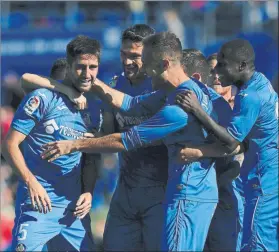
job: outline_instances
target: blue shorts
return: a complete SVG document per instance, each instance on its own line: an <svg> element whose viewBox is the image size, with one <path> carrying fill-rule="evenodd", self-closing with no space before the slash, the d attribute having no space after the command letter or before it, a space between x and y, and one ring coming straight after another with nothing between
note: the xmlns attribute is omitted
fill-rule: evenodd
<svg viewBox="0 0 279 252"><path fill-rule="evenodd" d="M217 203L211 203L194 201L186 200L173 200L173 202L165 204L165 219L163 229L162 244L161 251L201 251L203 250L207 235L211 220L215 210Z"/></svg>
<svg viewBox="0 0 279 252"><path fill-rule="evenodd" d="M205 246L204 251L240 251L241 247L242 236L243 230L243 225L244 209L243 200L239 192L234 189L231 184L224 188L219 188L219 202L216 209L212 220L210 226Z"/></svg>
<svg viewBox="0 0 279 252"><path fill-rule="evenodd" d="M279 231L278 222L278 190L272 194L268 195L259 195L255 197L246 200L244 220L244 225L242 247L242 251L279 251L278 242L278 235Z"/></svg>
<svg viewBox="0 0 279 252"><path fill-rule="evenodd" d="M90 218L89 213L85 218L81 220L74 217L73 212L64 208L52 207L52 211L45 214L34 210L30 204L22 204L16 206L16 212L15 225L13 231L12 251L21 250L26 251L42 251L43 247L49 242L50 243L48 249L51 250L67 251L71 250L86 251L93 250L94 246L90 223Z"/></svg>
<svg viewBox="0 0 279 252"><path fill-rule="evenodd" d="M123 181L119 180L111 202L109 211L106 222L103 240L104 244L104 251L138 251L142 250L149 251L159 251L161 238L163 218L163 212L162 201L164 200L165 190L165 186L158 186L144 187L130 188L125 185Z"/></svg>

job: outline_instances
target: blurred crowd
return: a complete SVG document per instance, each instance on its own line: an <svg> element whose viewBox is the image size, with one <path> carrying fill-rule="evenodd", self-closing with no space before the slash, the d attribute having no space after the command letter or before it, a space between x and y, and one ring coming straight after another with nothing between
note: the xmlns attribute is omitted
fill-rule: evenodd
<svg viewBox="0 0 279 252"><path fill-rule="evenodd" d="M42 30L46 32L50 30L79 31L91 29L100 29L110 26L128 27L134 23L147 23L159 30L169 30L175 33L181 40L185 48L192 47L205 50L205 46L230 37L242 32L264 32L271 36L276 46L278 42L278 1L273 1L215 2L207 1L163 1L159 2L153 1L119 1L115 2L103 1L77 2L29 2L5 1L1 3L2 7L1 24L2 32L10 32ZM92 228L96 241L101 241L109 203L116 185L118 170L118 163L117 154L102 155L102 169L100 169L100 177L95 187L92 212ZM23 91L19 87L20 74L10 67L5 67L5 58L2 58L1 89L1 104L0 111L1 133L1 141L6 136L15 111L24 95ZM13 226L14 210L14 198L17 182L17 177L12 168L7 165L1 155L1 214L0 225L1 229L0 246L1 251L5 250L11 242L11 231ZM278 60L275 73L271 76L274 87L278 93ZM108 40L115 40L112 33ZM262 48L265 54L270 48ZM114 66L119 62L113 62ZM115 53L119 54L116 49Z"/></svg>

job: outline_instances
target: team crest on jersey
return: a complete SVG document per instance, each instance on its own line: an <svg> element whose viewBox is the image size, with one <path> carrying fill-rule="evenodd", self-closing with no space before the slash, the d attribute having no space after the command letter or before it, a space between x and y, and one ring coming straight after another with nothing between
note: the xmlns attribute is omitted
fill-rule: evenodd
<svg viewBox="0 0 279 252"><path fill-rule="evenodd" d="M113 88L114 87L116 86L117 81L119 77L120 76L115 75L112 79L109 84L109 86Z"/></svg>
<svg viewBox="0 0 279 252"><path fill-rule="evenodd" d="M84 112L83 114L82 112L82 117L84 122L87 128L88 127L91 125L91 118L90 113L86 112Z"/></svg>
<svg viewBox="0 0 279 252"><path fill-rule="evenodd" d="M26 246L24 244L20 243L16 246L16 251L19 252L25 252L26 250Z"/></svg>
<svg viewBox="0 0 279 252"><path fill-rule="evenodd" d="M35 110L39 107L40 103L40 98L37 96L32 96L32 98L31 96L27 102L24 107L24 112L25 110L26 114L31 115L33 114Z"/></svg>

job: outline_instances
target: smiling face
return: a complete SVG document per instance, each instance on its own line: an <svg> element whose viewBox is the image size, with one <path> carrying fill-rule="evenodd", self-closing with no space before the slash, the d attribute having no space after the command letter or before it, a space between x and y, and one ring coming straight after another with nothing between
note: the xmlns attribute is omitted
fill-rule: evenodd
<svg viewBox="0 0 279 252"><path fill-rule="evenodd" d="M134 42L128 39L127 39L122 42L120 53L121 61L126 78L132 81L143 77L144 75L142 67L142 62L141 58L143 49L143 44L140 42Z"/></svg>
<svg viewBox="0 0 279 252"><path fill-rule="evenodd" d="M96 78L98 71L99 63L98 59L95 55L91 54L83 54L77 56L69 67L68 70L68 76L73 84L75 88L81 92L88 92L91 88L92 83Z"/></svg>

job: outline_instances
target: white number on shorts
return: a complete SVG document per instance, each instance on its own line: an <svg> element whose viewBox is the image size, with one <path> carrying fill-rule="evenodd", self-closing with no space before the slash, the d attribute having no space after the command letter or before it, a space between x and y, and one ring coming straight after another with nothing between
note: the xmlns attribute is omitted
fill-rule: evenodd
<svg viewBox="0 0 279 252"><path fill-rule="evenodd" d="M21 241L26 239L27 235L27 230L23 228L29 226L29 224L24 223L26 224L21 224L19 230L18 236L22 236L17 238L19 239L17 240Z"/></svg>

